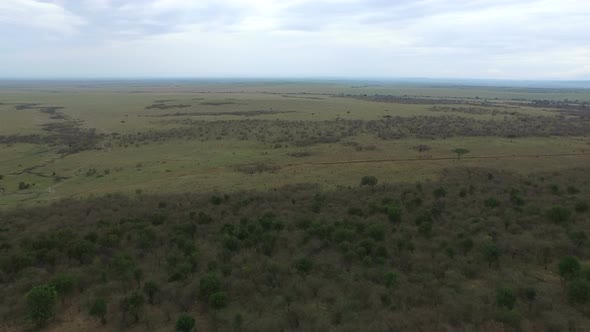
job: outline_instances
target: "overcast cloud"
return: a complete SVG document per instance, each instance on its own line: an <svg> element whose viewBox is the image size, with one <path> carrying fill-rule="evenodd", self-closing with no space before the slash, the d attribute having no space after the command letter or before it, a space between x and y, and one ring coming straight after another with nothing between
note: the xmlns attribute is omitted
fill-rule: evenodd
<svg viewBox="0 0 590 332"><path fill-rule="evenodd" d="M195 0L0 0L0 78L104 77L391 77L545 79L590 80L590 1L586 0Z"/></svg>

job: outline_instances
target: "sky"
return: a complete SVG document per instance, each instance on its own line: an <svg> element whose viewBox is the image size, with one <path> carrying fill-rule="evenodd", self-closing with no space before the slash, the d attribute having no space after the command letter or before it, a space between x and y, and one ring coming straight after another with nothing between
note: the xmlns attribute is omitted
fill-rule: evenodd
<svg viewBox="0 0 590 332"><path fill-rule="evenodd" d="M348 78L406 78L410 77L551 80L590 80L590 0L192 0L0 0L0 78L167 78L260 77L295 78L317 77Z"/></svg>

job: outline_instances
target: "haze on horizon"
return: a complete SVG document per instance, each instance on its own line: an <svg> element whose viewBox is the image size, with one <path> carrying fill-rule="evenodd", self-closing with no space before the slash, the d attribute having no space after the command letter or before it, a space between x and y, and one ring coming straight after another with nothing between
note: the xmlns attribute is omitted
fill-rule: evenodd
<svg viewBox="0 0 590 332"><path fill-rule="evenodd" d="M409 77L556 80L589 80L590 73L590 0L422 0L206 0L194 1L172 0L1 0L0 5L0 35L4 36L0 50L0 78L244 77Z"/></svg>

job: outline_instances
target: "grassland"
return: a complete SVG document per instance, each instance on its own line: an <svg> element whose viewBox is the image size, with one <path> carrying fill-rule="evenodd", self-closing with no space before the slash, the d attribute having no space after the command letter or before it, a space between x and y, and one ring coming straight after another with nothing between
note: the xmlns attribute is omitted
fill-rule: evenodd
<svg viewBox="0 0 590 332"><path fill-rule="evenodd" d="M287 184L306 182L321 184L325 189L355 185L361 175L372 174L387 182L436 180L443 170L459 166L494 167L524 173L535 171L557 171L565 167L585 165L589 160L590 140L583 135L585 127L570 135L562 131L558 137L545 133L506 137L472 133L437 138L436 133L431 137L395 132L385 139L372 129L347 133L327 141L321 137L341 126L338 121L346 121L353 127L365 122L422 117L422 121L452 117L480 122L511 122L532 119L562 119L560 109L549 107L534 107L525 100L565 98L585 100L589 93L584 90L509 89L465 87L432 87L367 85L361 87L338 83L215 83L208 82L173 85L141 84L42 84L34 86L5 86L0 91L0 136L9 137L37 135L35 140L20 139L0 145L1 207L40 205L68 197L84 197L111 192L183 192L195 189L225 191L275 188ZM138 133L171 131L191 128L191 121L210 128L222 122L224 127L212 137L162 137L149 141L134 142L133 136ZM244 121L262 121L249 135L262 129L274 133L262 141L254 137L239 137L230 133L243 125ZM92 147L76 148L75 152L64 153L63 146L79 143L76 134L85 130L93 130ZM278 166L275 171L248 175L236 171L241 165L266 164ZM283 135L293 123L304 129L312 126L315 121L314 141L301 145L302 138L296 141L300 128ZM379 102L355 97L376 94L407 97L410 102ZM472 151L462 160L455 160L451 149L464 147ZM414 148L421 144L430 146L428 153L417 152ZM457 101L437 106L441 99L450 98ZM46 107L59 107L55 113L44 111ZM60 136L65 130L75 131L66 138ZM285 128L275 128L273 121L280 121ZM18 189L21 182L30 185L27 189ZM68 129L46 126L66 124ZM412 103L413 98L420 98L420 103ZM55 137L49 145L47 137Z"/></svg>

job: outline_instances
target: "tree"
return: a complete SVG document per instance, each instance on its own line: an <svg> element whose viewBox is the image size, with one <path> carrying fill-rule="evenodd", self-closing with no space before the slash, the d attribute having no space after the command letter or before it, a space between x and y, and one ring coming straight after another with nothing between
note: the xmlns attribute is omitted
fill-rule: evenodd
<svg viewBox="0 0 590 332"><path fill-rule="evenodd" d="M462 252L465 255L470 252L474 245L474 243L472 239L470 238L466 238L462 240L461 240L459 244Z"/></svg>
<svg viewBox="0 0 590 332"><path fill-rule="evenodd" d="M134 271L134 278L137 284L137 285L138 290L141 286L141 282L143 278L143 270L139 268L136 268Z"/></svg>
<svg viewBox="0 0 590 332"><path fill-rule="evenodd" d="M470 151L464 148L456 148L451 151L455 153L456 155L457 153L457 159L459 159L465 154L469 153Z"/></svg>
<svg viewBox="0 0 590 332"><path fill-rule="evenodd" d="M492 243L488 243L483 247L483 251L484 257L490 268L492 264L493 263L498 263L500 257L502 253L499 247Z"/></svg>
<svg viewBox="0 0 590 332"><path fill-rule="evenodd" d="M389 271L391 272L386 272L384 275L385 286L388 288L392 288L397 285L398 278L398 274L395 272Z"/></svg>
<svg viewBox="0 0 590 332"><path fill-rule="evenodd" d="M66 296L71 293L74 289L77 281L75 276L65 273L56 276L51 280L49 284L56 290L57 294L61 298L62 304Z"/></svg>
<svg viewBox="0 0 590 332"><path fill-rule="evenodd" d="M187 314L183 313L184 314L181 314L177 320L176 325L176 331L183 332L190 332L194 330L196 323L195 319L191 316Z"/></svg>
<svg viewBox="0 0 590 332"><path fill-rule="evenodd" d="M135 322L139 322L139 316L143 308L145 301L144 297L138 292L133 292L123 300L123 307L124 311L134 317Z"/></svg>
<svg viewBox="0 0 590 332"><path fill-rule="evenodd" d="M67 250L67 255L68 253L69 258L76 259L82 264L90 260L94 254L95 250L94 245L92 242L85 240L74 240L70 245Z"/></svg>
<svg viewBox="0 0 590 332"><path fill-rule="evenodd" d="M209 298L210 295L221 290L221 284L217 274L213 273L209 273L201 278L199 288L200 295L205 298Z"/></svg>
<svg viewBox="0 0 590 332"><path fill-rule="evenodd" d="M308 274L311 270L313 267L313 263L310 259L306 258L300 258L302 259L298 259L295 263L295 266L298 271L304 274Z"/></svg>
<svg viewBox="0 0 590 332"><path fill-rule="evenodd" d="M535 288L531 286L530 286L523 289L522 294L525 299L529 304L529 310L531 309L532 305L532 304L536 298L537 293Z"/></svg>
<svg viewBox="0 0 590 332"><path fill-rule="evenodd" d="M221 291L219 292L213 293L209 298L209 302L210 306L216 310L222 309L226 307L228 303L228 299L226 293Z"/></svg>
<svg viewBox="0 0 590 332"><path fill-rule="evenodd" d="M54 308L57 297L57 292L53 286L46 284L34 287L26 294L26 303L29 315L33 322L38 326L44 325L54 314Z"/></svg>
<svg viewBox="0 0 590 332"><path fill-rule="evenodd" d="M564 207L558 206L553 206L547 213L548 217L554 222L557 223L564 223L569 221L572 213L570 209Z"/></svg>
<svg viewBox="0 0 590 332"><path fill-rule="evenodd" d="M154 304L154 299L156 295L159 291L160 290L158 286L155 282L151 281L149 281L144 284L144 288L143 289L148 298L148 303L150 304Z"/></svg>
<svg viewBox="0 0 590 332"><path fill-rule="evenodd" d="M590 302L590 282L586 280L582 279L577 279L570 282L568 286L567 291L568 300L573 303L578 304L584 304Z"/></svg>
<svg viewBox="0 0 590 332"><path fill-rule="evenodd" d="M377 185L378 181L378 179L374 176L364 176L361 180L361 186L372 186L370 187Z"/></svg>
<svg viewBox="0 0 590 332"><path fill-rule="evenodd" d="M112 264L114 271L118 277L124 280L130 280L134 275L135 268L136 266L134 260L127 254L120 254L116 256Z"/></svg>
<svg viewBox="0 0 590 332"><path fill-rule="evenodd" d="M507 310L511 310L513 309L516 302L516 297L512 289L508 288L499 288L496 292L496 302L499 307L509 309Z"/></svg>
<svg viewBox="0 0 590 332"><path fill-rule="evenodd" d="M89 312L90 315L96 317L100 319L102 324L106 324L107 304L105 300L103 299L96 299L91 306Z"/></svg>
<svg viewBox="0 0 590 332"><path fill-rule="evenodd" d="M558 270L560 275L563 279L568 280L572 279L578 275L581 270L581 266L577 258L570 256L566 256L559 262L558 266Z"/></svg>
<svg viewBox="0 0 590 332"><path fill-rule="evenodd" d="M387 211L388 219L392 222L397 223L401 222L402 215L402 211L399 207L395 205L392 205L388 207Z"/></svg>
<svg viewBox="0 0 590 332"><path fill-rule="evenodd" d="M587 241L587 236L585 232L583 231L573 231L569 233L568 234L568 235L570 239L576 247L577 248L579 248L583 246Z"/></svg>

